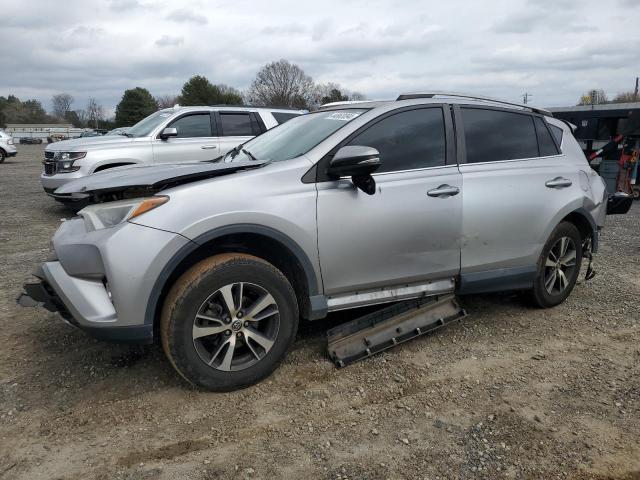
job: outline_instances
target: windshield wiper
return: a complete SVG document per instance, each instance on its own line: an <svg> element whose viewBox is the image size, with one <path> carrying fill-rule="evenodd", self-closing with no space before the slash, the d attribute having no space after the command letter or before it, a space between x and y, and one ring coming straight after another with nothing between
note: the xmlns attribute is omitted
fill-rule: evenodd
<svg viewBox="0 0 640 480"><path fill-rule="evenodd" d="M124 132L120 132L120 135L125 136L131 138L134 136L130 133Z"/></svg>
<svg viewBox="0 0 640 480"><path fill-rule="evenodd" d="M257 158L249 151L247 149L241 148L240 151L244 153L248 156L254 161L257 161Z"/></svg>

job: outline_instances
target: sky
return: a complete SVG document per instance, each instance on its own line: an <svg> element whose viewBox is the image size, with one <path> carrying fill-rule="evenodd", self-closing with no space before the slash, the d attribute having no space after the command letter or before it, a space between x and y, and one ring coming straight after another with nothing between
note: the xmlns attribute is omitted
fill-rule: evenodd
<svg viewBox="0 0 640 480"><path fill-rule="evenodd" d="M52 95L66 91L76 99L72 108L85 108L88 97L94 97L112 114L125 89L144 86L154 95L178 94L183 83L194 74L206 75L213 83L224 83L242 90L248 88L258 69L265 64L283 58L299 65L317 82L335 82L370 99L390 99L407 92L441 90L487 95L520 102L524 93L530 93L530 103L541 107L574 105L585 90L602 87L610 96L633 89L636 76L640 75L640 0L465 0L428 1L324 0L320 1L176 0L0 0L0 95L15 94L21 99L36 98L48 109Z"/></svg>

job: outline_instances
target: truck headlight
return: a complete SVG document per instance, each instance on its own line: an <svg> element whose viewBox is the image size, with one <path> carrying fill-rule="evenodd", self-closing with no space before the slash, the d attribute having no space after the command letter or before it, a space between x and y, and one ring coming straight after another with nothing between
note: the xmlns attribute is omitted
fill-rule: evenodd
<svg viewBox="0 0 640 480"><path fill-rule="evenodd" d="M91 205L86 207L77 213L84 219L88 231L99 230L115 226L139 216L165 203L169 200L169 196L155 196L145 198L131 199Z"/></svg>
<svg viewBox="0 0 640 480"><path fill-rule="evenodd" d="M86 152L57 152L53 157L58 161L57 172L60 173L65 173L74 172L80 169L80 166L74 166L74 161L84 158L86 156Z"/></svg>

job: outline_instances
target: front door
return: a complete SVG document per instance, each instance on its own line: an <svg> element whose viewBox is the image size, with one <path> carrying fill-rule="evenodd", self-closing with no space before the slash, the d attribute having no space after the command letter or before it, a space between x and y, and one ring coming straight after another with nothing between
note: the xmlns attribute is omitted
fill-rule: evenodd
<svg viewBox="0 0 640 480"><path fill-rule="evenodd" d="M177 137L170 137L164 140L159 138L153 139L153 147L154 163L176 163L192 161L203 161L212 160L220 156L219 149L219 139L214 135L213 124L213 117L209 111L191 112L181 116L166 126L170 128L176 128L178 133Z"/></svg>
<svg viewBox="0 0 640 480"><path fill-rule="evenodd" d="M377 186L376 194L370 196L355 188L349 178L318 183L318 244L325 294L329 296L382 287L400 287L408 284L450 278L458 275L460 267L460 237L462 221L462 177L455 162L450 114L448 107L437 106L433 107L421 106L390 112L369 123L345 141L344 145L360 145L374 147L379 151L382 165L374 176Z"/></svg>

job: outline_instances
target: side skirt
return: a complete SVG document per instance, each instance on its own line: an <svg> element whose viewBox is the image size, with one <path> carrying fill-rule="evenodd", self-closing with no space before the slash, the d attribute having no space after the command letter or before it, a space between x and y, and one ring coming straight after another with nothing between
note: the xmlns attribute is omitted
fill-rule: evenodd
<svg viewBox="0 0 640 480"><path fill-rule="evenodd" d="M470 273L464 273L460 275L459 294L469 294L484 293L514 290L524 290L533 288L536 270L536 266L527 266L525 267L517 267Z"/></svg>

